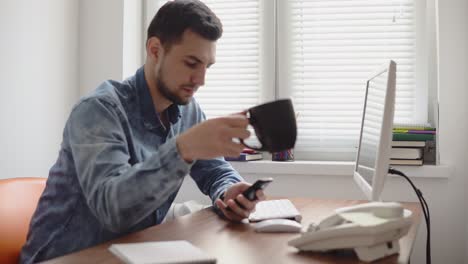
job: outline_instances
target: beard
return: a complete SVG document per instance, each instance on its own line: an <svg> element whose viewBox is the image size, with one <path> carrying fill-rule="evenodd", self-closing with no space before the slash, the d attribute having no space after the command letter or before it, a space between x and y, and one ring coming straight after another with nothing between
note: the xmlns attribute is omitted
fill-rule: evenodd
<svg viewBox="0 0 468 264"><path fill-rule="evenodd" d="M157 76L156 80L156 84L157 88L159 91L164 97L177 105L186 105L190 102L191 98L185 98L180 96L174 92L170 90L168 86L163 79L162 69L160 69Z"/></svg>

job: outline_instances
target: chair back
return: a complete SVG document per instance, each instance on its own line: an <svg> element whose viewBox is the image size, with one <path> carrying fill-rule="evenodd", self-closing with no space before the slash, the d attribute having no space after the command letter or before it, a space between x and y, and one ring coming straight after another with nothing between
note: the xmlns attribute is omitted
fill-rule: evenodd
<svg viewBox="0 0 468 264"><path fill-rule="evenodd" d="M0 263L18 263L21 249L25 243L31 218L37 206L40 197L46 185L46 178L31 178L18 178L0 179Z"/></svg>

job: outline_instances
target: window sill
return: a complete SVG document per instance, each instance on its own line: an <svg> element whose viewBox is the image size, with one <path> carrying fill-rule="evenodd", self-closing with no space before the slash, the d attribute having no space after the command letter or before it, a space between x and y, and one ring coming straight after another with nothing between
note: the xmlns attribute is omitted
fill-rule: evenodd
<svg viewBox="0 0 468 264"><path fill-rule="evenodd" d="M261 160L259 161L237 162L230 162L233 167L241 174L276 174L291 175L306 175L325 176L329 175L340 176L353 176L354 162L316 161L303 161L281 162L277 162L266 160ZM452 167L448 165L427 165L423 166L392 166L396 169L400 170L410 177L425 178L449 178L452 173Z"/></svg>

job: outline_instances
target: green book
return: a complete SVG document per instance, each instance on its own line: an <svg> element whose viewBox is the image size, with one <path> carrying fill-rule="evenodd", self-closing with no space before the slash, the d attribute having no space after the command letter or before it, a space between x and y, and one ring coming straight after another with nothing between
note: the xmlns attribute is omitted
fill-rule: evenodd
<svg viewBox="0 0 468 264"><path fill-rule="evenodd" d="M435 139L435 135L433 134L417 134L399 133L393 133L393 141L424 141L433 140Z"/></svg>

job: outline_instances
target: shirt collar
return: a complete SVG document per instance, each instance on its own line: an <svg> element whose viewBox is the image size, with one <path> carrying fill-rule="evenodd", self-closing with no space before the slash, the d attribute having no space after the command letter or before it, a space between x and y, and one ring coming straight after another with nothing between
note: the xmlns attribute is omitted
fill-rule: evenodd
<svg viewBox="0 0 468 264"><path fill-rule="evenodd" d="M143 66L137 70L136 75L136 84L140 105L141 113L143 117L145 127L149 129L158 128L162 126L162 124L155 110L152 99L150 91L146 81L144 72L144 68ZM180 111L179 106L175 104L171 104L167 109L170 124L175 124L179 120L180 116Z"/></svg>

